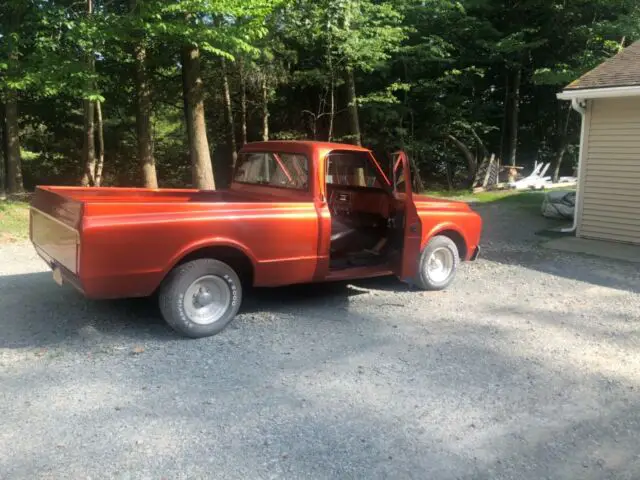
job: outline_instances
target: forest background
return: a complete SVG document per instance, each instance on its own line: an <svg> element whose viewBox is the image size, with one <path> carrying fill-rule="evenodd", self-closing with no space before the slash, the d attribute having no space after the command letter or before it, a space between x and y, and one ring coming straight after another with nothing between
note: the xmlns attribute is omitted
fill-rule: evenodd
<svg viewBox="0 0 640 480"><path fill-rule="evenodd" d="M577 156L580 119L569 103L556 100L559 89L640 37L640 7L636 0L242 0L5 0L0 7L0 100L1 106L0 193L16 194L40 184L218 188L226 186L239 149L246 142L267 139L314 139L363 144L385 161L394 150L405 148L429 188L468 188L481 160L494 153L501 163L530 167L537 161L552 163L551 175L572 174Z"/></svg>

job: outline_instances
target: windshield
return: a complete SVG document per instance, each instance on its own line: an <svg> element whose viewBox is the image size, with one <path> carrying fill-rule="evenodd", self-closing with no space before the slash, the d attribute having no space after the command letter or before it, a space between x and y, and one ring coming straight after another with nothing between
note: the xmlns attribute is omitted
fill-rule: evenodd
<svg viewBox="0 0 640 480"><path fill-rule="evenodd" d="M292 153L258 152L242 153L238 159L239 165L234 178L235 182L303 190L308 190L308 177L309 173L308 160L305 155Z"/></svg>
<svg viewBox="0 0 640 480"><path fill-rule="evenodd" d="M327 156L326 183L330 185L370 187L383 188L379 178L376 169L367 153L357 152L332 152Z"/></svg>

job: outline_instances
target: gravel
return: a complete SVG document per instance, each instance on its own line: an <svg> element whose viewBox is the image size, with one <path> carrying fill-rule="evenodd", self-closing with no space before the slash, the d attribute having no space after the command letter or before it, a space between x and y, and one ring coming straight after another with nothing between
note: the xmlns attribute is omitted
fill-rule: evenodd
<svg viewBox="0 0 640 480"><path fill-rule="evenodd" d="M220 336L191 341L175 335L159 318L157 308L147 300L107 302L87 301L70 289L57 287L29 244L0 245L0 479L57 478L252 478L607 479L640 478L640 274L637 265L541 249L538 232L550 223L526 208L495 204L476 207L486 220L481 260L463 266L450 290L436 294L412 291L390 278L350 283L252 291L239 317Z"/></svg>

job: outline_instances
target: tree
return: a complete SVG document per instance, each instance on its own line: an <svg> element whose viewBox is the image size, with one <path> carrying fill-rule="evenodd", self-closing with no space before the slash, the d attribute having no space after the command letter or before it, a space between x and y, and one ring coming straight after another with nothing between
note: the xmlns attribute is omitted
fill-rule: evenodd
<svg viewBox="0 0 640 480"><path fill-rule="evenodd" d="M94 136L95 126L94 122L95 106L94 101L88 98L83 99L84 122L83 155L84 168L81 183L82 186L88 186L95 182L95 143ZM88 74L91 75L95 68L94 53L90 47L86 55L86 66ZM86 0L86 14L89 22L93 13L93 0ZM88 80L88 89L91 90L91 80Z"/></svg>
<svg viewBox="0 0 640 480"><path fill-rule="evenodd" d="M210 1L206 0L181 0L176 2L163 4L158 14L162 18L169 19L167 24L161 24L153 28L167 32L181 45L181 59L183 75L183 87L185 102L185 110L193 171L194 184L199 188L215 188L204 115L204 87L201 75L200 57L202 52L233 61L235 53L254 50L250 40L263 36L266 32L263 26L264 20L277 3L269 0L251 0L236 3L223 0Z"/></svg>
<svg viewBox="0 0 640 480"><path fill-rule="evenodd" d="M6 164L5 153L6 149L5 134L5 121L0 121L0 200L6 200ZM5 119L4 110L4 105L0 104L0 119Z"/></svg>
<svg viewBox="0 0 640 480"><path fill-rule="evenodd" d="M248 137L247 134L247 88L245 75L244 68L244 62L242 58L238 58L238 73L240 82L241 98L241 145L244 146L247 142Z"/></svg>
<svg viewBox="0 0 640 480"><path fill-rule="evenodd" d="M535 97L548 99L549 107L542 110L541 115L529 121L539 122L547 128L542 128L542 143L546 154L554 164L552 175L554 181L558 181L564 160L568 153L573 152L576 158L578 149L570 144L579 138L580 126L580 118L573 111L567 102L557 102L554 97L556 92L570 82L617 52L629 41L640 33L640 6L621 0L598 0L594 1L580 0L569 3L554 2L551 6L555 7L549 14L549 21L542 23L541 34L547 40L543 47L534 52L531 82Z"/></svg>
<svg viewBox="0 0 640 480"><path fill-rule="evenodd" d="M237 157L237 148L235 136L235 128L232 103L227 72L226 60L222 57L221 61L221 65L223 84L223 92L225 107L226 118L228 127L228 133L229 145L231 152L231 169L235 168Z"/></svg>
<svg viewBox="0 0 640 480"><path fill-rule="evenodd" d="M130 0L130 6L133 35L133 53L135 69L136 128L138 161L141 167L143 186L149 188L158 188L158 184L153 147L152 118L152 94L147 62L147 46L149 39L143 26L146 20L143 10L139 8L138 0Z"/></svg>
<svg viewBox="0 0 640 480"><path fill-rule="evenodd" d="M495 153L504 162L532 165L534 161L554 162L553 176L564 175L576 158L581 119L554 96L563 86L640 36L640 6L628 0L459 0L375 0L249 0L241 3L224 0L27 0L8 0L0 5L0 71L5 155L15 191L39 183L76 183L85 175L85 184L132 185L212 188L224 179L234 157L213 154L219 145L230 145L230 151L252 139L324 139L366 144L381 156L402 148L431 186L469 187L479 161Z"/></svg>
<svg viewBox="0 0 640 480"><path fill-rule="evenodd" d="M21 78L20 51L20 45L22 38L21 24L23 23L25 15L25 8L21 1L11 1L6 4L2 19L4 35L7 39L5 67L6 71L5 80L5 86L3 94L4 108L4 131L6 150L6 187L9 194L19 193L23 191L23 185L21 161L19 120L18 111L18 91L26 86L25 78Z"/></svg>
<svg viewBox="0 0 640 480"><path fill-rule="evenodd" d="M285 45L283 32L279 31L279 25L286 25L289 19L278 10L274 10L265 19L267 31L264 37L255 40L255 50L249 50L239 56L239 72L242 92L241 107L243 120L242 124L243 132L246 127L247 92L254 94L260 117L260 136L263 141L269 140L270 136L269 120L270 116L269 105L272 100L278 86L287 83L290 77L285 64L294 61L293 52Z"/></svg>
<svg viewBox="0 0 640 480"><path fill-rule="evenodd" d="M215 185L205 123L204 102L204 92L200 69L200 50L196 45L192 44L183 45L181 59L182 67L186 122L189 142L189 148L192 167L193 183L196 188L203 189L215 189Z"/></svg>

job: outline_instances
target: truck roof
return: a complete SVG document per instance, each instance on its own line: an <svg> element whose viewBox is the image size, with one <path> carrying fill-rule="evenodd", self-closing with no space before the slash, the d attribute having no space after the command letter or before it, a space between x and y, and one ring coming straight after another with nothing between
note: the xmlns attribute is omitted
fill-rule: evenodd
<svg viewBox="0 0 640 480"><path fill-rule="evenodd" d="M295 150L296 147L307 151L312 150L344 150L366 152L370 152L370 150L360 146L344 143L324 142L320 141L302 140L271 140L267 141L250 142L244 145L241 150L250 151L254 151L264 149L272 150L277 149L283 149L288 151Z"/></svg>

